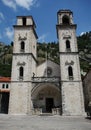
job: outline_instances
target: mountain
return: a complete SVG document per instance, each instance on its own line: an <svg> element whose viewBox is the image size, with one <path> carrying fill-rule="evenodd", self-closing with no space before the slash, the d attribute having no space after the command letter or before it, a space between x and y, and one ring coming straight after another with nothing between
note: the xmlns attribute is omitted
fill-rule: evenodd
<svg viewBox="0 0 91 130"><path fill-rule="evenodd" d="M90 67L91 69L91 31L89 32L83 33L82 35L77 37L77 41L78 45L79 53L80 62L81 70L83 70L83 72L87 72ZM59 44L55 42L43 43L39 43L38 41L37 46L37 54L38 64L40 64L46 60L47 58L50 59L55 62L59 64ZM13 47L13 43L12 41L10 45L3 44L5 43L0 42L0 76L11 76L11 72L12 60Z"/></svg>
<svg viewBox="0 0 91 130"><path fill-rule="evenodd" d="M79 50L80 64L82 70L86 72L87 72L90 67L91 69L91 31L89 32L83 33L83 35L77 37L78 48Z"/></svg>
<svg viewBox="0 0 91 130"><path fill-rule="evenodd" d="M59 47L58 43L54 42L51 42L47 43L39 43L37 44L37 48L38 56L37 54L38 58L38 64L39 64L46 60L46 59L50 59L55 62L58 63L59 63Z"/></svg>
<svg viewBox="0 0 91 130"><path fill-rule="evenodd" d="M12 58L12 54L13 50L12 43L11 45L7 45L0 42L0 76L4 76L9 77L11 76L11 72Z"/></svg>

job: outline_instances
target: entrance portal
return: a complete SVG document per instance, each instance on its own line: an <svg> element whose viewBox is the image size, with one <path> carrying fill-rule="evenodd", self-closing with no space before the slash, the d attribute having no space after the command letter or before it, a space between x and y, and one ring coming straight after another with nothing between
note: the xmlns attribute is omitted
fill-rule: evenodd
<svg viewBox="0 0 91 130"><path fill-rule="evenodd" d="M1 99L0 104L0 113L4 113L8 114L8 110L9 100L9 93L7 92L2 92L4 93L0 93L0 99L1 97L0 101Z"/></svg>
<svg viewBox="0 0 91 130"><path fill-rule="evenodd" d="M56 115L58 109L60 110L62 105L60 104L62 104L61 99L61 92L59 88L59 87L54 84L48 83L43 83L45 84L40 84L40 86L34 88L36 89L32 91L32 99L34 110L35 110L37 109L39 113L40 110L40 113L50 113L54 114L54 110Z"/></svg>
<svg viewBox="0 0 91 130"><path fill-rule="evenodd" d="M51 113L52 113L52 109L54 105L54 99L52 98L46 98L46 112Z"/></svg>

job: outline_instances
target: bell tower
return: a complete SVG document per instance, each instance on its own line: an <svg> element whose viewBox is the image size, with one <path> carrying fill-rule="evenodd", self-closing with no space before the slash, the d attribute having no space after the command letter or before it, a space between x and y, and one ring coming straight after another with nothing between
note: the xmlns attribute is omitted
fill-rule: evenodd
<svg viewBox="0 0 91 130"><path fill-rule="evenodd" d="M9 113L12 114L25 114L30 113L30 111L32 107L31 95L31 91L32 87L31 78L33 76L33 72L36 76L36 53L37 39L37 35L35 31L36 26L32 17L33 16L18 16L17 19L17 25L14 25L14 38L13 55L12 67L11 82L10 96L9 107Z"/></svg>
<svg viewBox="0 0 91 130"><path fill-rule="evenodd" d="M83 115L84 113L84 106L83 93L81 77L80 72L79 58L77 44L76 33L76 29L77 25L73 23L73 15L72 11L68 10L59 10L57 14L58 21L57 28L57 36L59 40L59 46L60 64L61 80L62 98L62 111L63 115Z"/></svg>

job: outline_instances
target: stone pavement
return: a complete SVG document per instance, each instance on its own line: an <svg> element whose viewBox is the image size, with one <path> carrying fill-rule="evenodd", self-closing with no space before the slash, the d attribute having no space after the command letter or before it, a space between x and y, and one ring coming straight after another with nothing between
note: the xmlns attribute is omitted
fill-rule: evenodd
<svg viewBox="0 0 91 130"><path fill-rule="evenodd" d="M85 119L85 117L69 117L67 116L68 117L60 116L28 116L30 115L24 116L25 115L21 116L19 115L15 116L0 114L0 130L91 130L91 120Z"/></svg>

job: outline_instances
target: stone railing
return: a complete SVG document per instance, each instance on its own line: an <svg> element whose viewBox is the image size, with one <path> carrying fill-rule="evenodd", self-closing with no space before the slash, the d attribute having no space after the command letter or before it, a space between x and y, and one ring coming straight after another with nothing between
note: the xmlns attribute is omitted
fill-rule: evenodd
<svg viewBox="0 0 91 130"><path fill-rule="evenodd" d="M32 109L32 115L38 115L42 114L42 108L36 108Z"/></svg>
<svg viewBox="0 0 91 130"><path fill-rule="evenodd" d="M42 115L42 114L44 115L44 114L47 115L48 113L44 113L42 112L42 108L34 108L34 109L32 109L32 115ZM60 108L52 108L52 113L51 113L52 115L61 115L61 109ZM50 114L50 113L49 114Z"/></svg>
<svg viewBox="0 0 91 130"><path fill-rule="evenodd" d="M61 115L61 108L52 108L52 114L55 115Z"/></svg>
<svg viewBox="0 0 91 130"><path fill-rule="evenodd" d="M52 82L56 83L60 82L60 77L33 77L32 80L33 83L46 82L51 82L54 83Z"/></svg>

